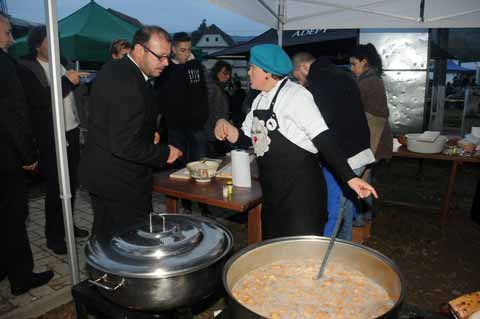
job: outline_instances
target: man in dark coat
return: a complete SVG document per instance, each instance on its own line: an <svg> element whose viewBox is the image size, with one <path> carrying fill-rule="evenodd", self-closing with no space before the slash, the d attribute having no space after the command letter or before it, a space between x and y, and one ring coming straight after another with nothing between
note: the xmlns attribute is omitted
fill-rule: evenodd
<svg viewBox="0 0 480 319"><path fill-rule="evenodd" d="M40 172L46 180L45 213L45 236L47 240L47 247L57 254L67 254L67 249L65 239L62 204L60 196L59 177L57 165L57 156L55 147L54 126L52 107L48 51L48 43L45 26L37 26L31 30L28 36L28 45L31 52L29 56L22 58L19 62L24 68L20 75L24 87L33 121L34 134L37 139L39 148L39 164ZM80 76L89 74L84 72L78 72L74 70L66 70L64 66L60 64L62 77L62 88L65 125L65 134L67 142L67 151L70 182L72 208L74 205L77 186L77 172L80 155L79 130L79 122L73 90L80 82ZM76 237L87 237L89 232L74 225L74 232Z"/></svg>
<svg viewBox="0 0 480 319"><path fill-rule="evenodd" d="M33 288L46 284L53 276L53 271L38 273L33 273L33 258L25 223L28 215L27 190L24 178L24 170L31 171L35 170L37 163L27 116L27 107L22 85L17 74L18 67L15 62L6 52L7 48L14 42L11 33L11 28L8 18L0 14L0 143L0 148L2 152L0 159L0 212L2 220L0 228L0 241L2 245L2 256L0 260L0 281L8 275L12 294L19 295L24 293Z"/></svg>
<svg viewBox="0 0 480 319"><path fill-rule="evenodd" d="M168 163L172 163L183 154L176 147L153 143L158 109L148 77L158 77L167 65L171 47L168 33L160 27L148 26L138 30L134 36L131 53L124 58L108 62L97 75L91 91L91 110L86 148L80 163L79 176L81 182L90 192L94 214L94 222L92 231L94 236L110 236L114 233L145 219L151 211L152 177L153 169L163 167Z"/></svg>
<svg viewBox="0 0 480 319"><path fill-rule="evenodd" d="M338 69L328 58L324 57L315 58L307 52L296 53L293 59L295 68L293 74L312 94L316 103L330 130L331 134L335 137L336 145L346 158L351 169L358 175L362 174L366 165L373 163L375 159L369 146L370 136L366 118L363 108L360 93L354 78L343 70ZM358 203L354 194L339 183L329 167L324 166L323 170L328 190L328 219L324 232L324 236L331 236L341 209L345 204L345 217L339 235L341 239L352 240L352 221L356 211L354 205Z"/></svg>
<svg viewBox="0 0 480 319"><path fill-rule="evenodd" d="M189 162L200 160L207 155L207 137L204 128L209 117L208 92L207 81L204 68L191 52L192 44L190 36L184 32L178 32L173 35L173 44L172 49L173 57L171 65L166 69L164 74L156 82L159 100L168 133L168 143L177 147L185 154L177 166L183 166ZM185 213L191 213L191 202L187 200L182 200L182 204Z"/></svg>
<svg viewBox="0 0 480 319"><path fill-rule="evenodd" d="M205 124L209 116L208 93L206 78L203 66L194 56L191 51L192 45L190 37L187 33L183 32L174 33L173 40L173 57L171 65L167 68L161 78L157 80L159 103L166 122L169 143L178 147L184 154L183 160L187 162L198 160L202 157L206 156L206 138L204 130Z"/></svg>

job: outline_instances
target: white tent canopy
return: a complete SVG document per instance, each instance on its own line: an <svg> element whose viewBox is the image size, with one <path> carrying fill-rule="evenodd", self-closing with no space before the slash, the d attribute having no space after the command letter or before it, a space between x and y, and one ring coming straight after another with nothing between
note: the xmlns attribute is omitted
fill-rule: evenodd
<svg viewBox="0 0 480 319"><path fill-rule="evenodd" d="M249 18L270 27L287 30L298 29L309 29L326 28L331 29L354 28L471 28L480 27L480 0L241 0L209 0L209 2ZM279 26L278 21L282 22Z"/></svg>

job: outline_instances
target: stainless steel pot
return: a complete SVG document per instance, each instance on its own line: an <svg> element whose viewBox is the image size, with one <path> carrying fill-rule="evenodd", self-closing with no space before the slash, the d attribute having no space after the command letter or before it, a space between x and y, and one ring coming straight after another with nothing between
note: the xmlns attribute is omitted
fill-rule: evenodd
<svg viewBox="0 0 480 319"><path fill-rule="evenodd" d="M248 309L235 299L232 293L232 289L239 280L250 271L271 263L282 260L303 259L322 258L328 245L329 238L314 236L298 236L296 237L287 237L269 240L245 248L237 253L228 260L224 267L223 274L223 284L228 294L229 309L232 319L250 319L265 318ZM398 310L404 298L404 281L396 265L385 256L372 249L345 241L337 240L328 262L333 262L345 264L361 272L383 287L395 302L393 307L379 318L396 318Z"/></svg>
<svg viewBox="0 0 480 319"><path fill-rule="evenodd" d="M213 293L220 283L222 267L233 246L233 236L227 228L208 218L178 214L151 214L149 223L135 226L121 234L108 238L91 237L85 249L86 259L91 283L99 288L100 293L113 302L129 308L151 311L161 311L191 305Z"/></svg>

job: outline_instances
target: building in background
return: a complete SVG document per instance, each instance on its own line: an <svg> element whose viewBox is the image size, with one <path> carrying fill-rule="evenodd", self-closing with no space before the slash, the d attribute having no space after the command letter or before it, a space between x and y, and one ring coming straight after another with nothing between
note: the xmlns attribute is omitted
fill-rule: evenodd
<svg viewBox="0 0 480 319"><path fill-rule="evenodd" d="M234 46L237 44L231 36L226 33L214 24L207 26L206 20L204 19L197 30L191 33L192 41L192 45L202 50L203 54L208 55ZM246 81L247 75L247 61L243 60L224 60L232 64L232 77L239 77L242 81ZM216 62L216 60L209 59L202 62L209 71Z"/></svg>

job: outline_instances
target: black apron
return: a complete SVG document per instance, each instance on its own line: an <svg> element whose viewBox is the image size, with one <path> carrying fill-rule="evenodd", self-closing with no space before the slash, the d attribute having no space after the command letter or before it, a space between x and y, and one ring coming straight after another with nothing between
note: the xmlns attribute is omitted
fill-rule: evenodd
<svg viewBox="0 0 480 319"><path fill-rule="evenodd" d="M257 157L260 175L260 182L263 194L262 215L262 240L287 236L310 235L322 235L327 218L326 201L326 187L322 171L320 167L317 155L309 152L291 142L279 132L279 127L276 115L273 109L279 92L287 80L284 80L277 91L268 110L253 110L253 116L265 122L270 140L269 150L262 156Z"/></svg>

